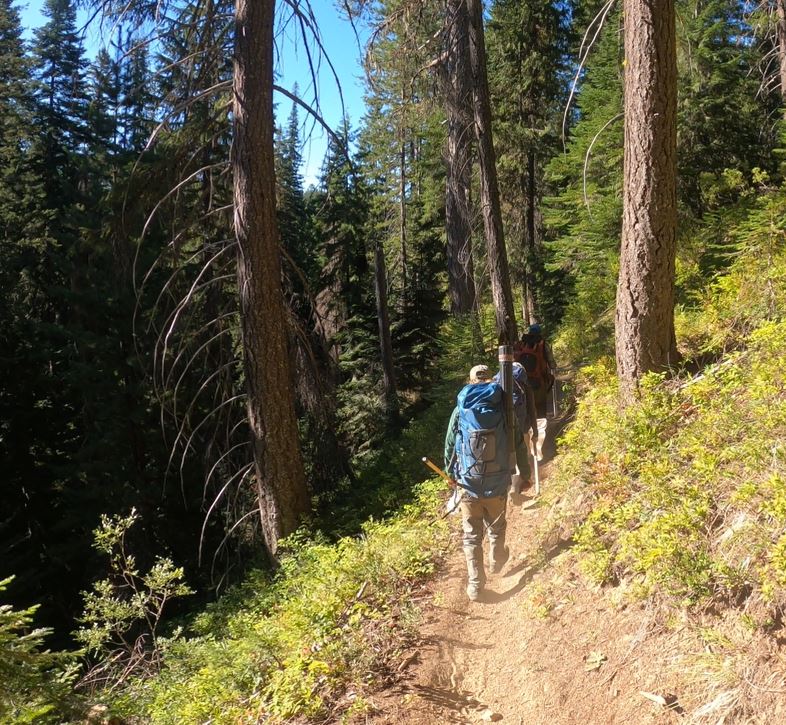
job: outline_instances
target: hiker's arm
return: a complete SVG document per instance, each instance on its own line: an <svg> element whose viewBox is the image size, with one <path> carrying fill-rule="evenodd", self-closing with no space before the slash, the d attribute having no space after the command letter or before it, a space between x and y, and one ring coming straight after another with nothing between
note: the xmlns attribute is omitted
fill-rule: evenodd
<svg viewBox="0 0 786 725"><path fill-rule="evenodd" d="M455 431L458 412L458 407L455 407L450 418L446 434L444 448L444 459L445 469L448 475L453 475L450 469L455 447L456 431Z"/></svg>

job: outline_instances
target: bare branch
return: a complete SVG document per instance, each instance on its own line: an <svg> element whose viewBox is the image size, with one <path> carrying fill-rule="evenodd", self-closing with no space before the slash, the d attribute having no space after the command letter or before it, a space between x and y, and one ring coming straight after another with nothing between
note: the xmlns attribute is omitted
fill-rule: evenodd
<svg viewBox="0 0 786 725"><path fill-rule="evenodd" d="M575 95L578 82L590 51L602 28L607 16L614 4L614 0L608 0L591 22L588 27L583 36L579 51L579 65L571 85L570 91L563 115L562 126L562 134L563 148L565 151L566 143L566 127L568 114L572 100ZM589 34L597 22L597 27L591 41L585 46L586 41Z"/></svg>
<svg viewBox="0 0 786 725"><path fill-rule="evenodd" d="M603 127L596 133L588 147L585 157L583 168L583 192L585 204L587 208L588 214L591 217L589 201L587 194L587 171L592 148L598 138L609 125L623 117L624 113L618 113L603 125Z"/></svg>

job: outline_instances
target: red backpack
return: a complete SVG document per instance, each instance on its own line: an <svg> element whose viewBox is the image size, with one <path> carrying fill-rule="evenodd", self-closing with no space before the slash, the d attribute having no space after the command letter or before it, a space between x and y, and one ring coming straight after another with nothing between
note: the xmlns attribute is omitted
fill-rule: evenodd
<svg viewBox="0 0 786 725"><path fill-rule="evenodd" d="M541 338L535 338L530 335L525 335L522 340L514 345L513 352L514 360L522 364L530 379L543 382L547 379L548 365L545 356L545 341Z"/></svg>

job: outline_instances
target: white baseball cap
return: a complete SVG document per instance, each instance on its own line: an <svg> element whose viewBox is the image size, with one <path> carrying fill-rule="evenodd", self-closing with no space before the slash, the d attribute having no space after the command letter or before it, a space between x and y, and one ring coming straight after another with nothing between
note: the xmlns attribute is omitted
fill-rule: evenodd
<svg viewBox="0 0 786 725"><path fill-rule="evenodd" d="M487 365L480 364L472 367L469 373L469 378L470 382L477 382L489 380L491 376Z"/></svg>

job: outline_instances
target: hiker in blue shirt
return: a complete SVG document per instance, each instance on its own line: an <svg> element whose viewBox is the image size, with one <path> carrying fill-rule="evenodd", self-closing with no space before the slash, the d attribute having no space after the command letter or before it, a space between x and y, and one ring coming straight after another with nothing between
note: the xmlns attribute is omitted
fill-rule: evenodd
<svg viewBox="0 0 786 725"><path fill-rule="evenodd" d="M489 368L485 365L476 365L470 370L469 382L458 394L456 407L451 416L445 440L445 467L462 491L459 507L462 515L463 547L467 563L468 579L467 594L473 602L481 598L485 584L485 574L482 543L485 529L489 542L489 566L493 573L499 573L509 557L509 550L505 544L507 495L511 480L511 458L508 449L504 410L504 395L502 387L491 380Z"/></svg>

